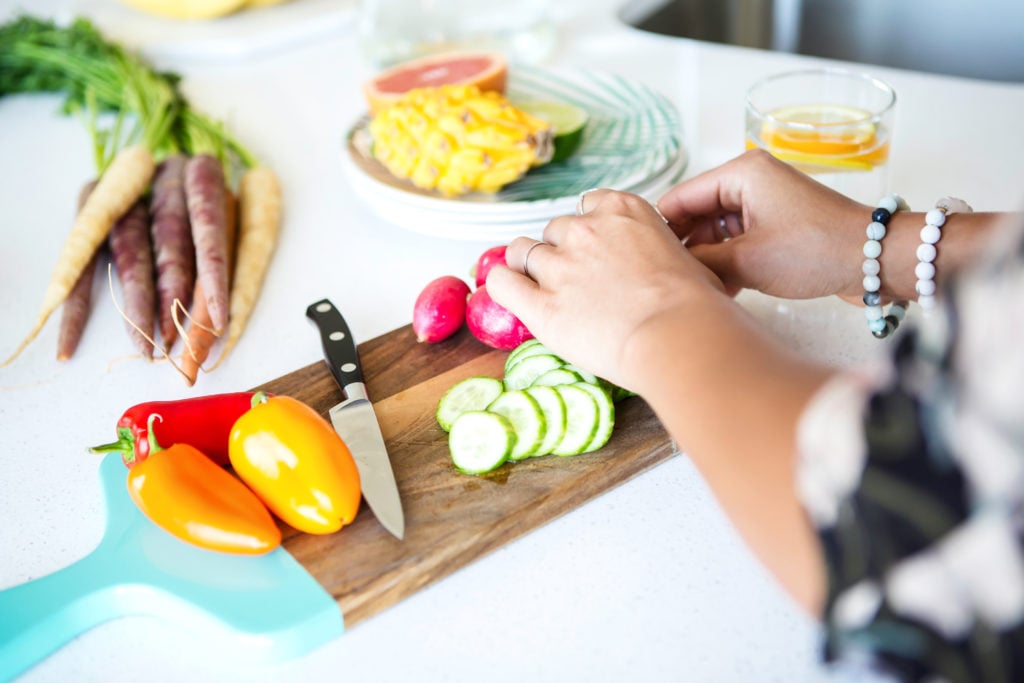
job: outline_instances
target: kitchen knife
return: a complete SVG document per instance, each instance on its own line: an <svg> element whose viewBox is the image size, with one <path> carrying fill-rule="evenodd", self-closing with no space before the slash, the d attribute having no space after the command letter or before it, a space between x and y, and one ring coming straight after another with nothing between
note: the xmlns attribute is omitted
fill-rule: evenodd
<svg viewBox="0 0 1024 683"><path fill-rule="evenodd" d="M345 321L338 309L326 298L310 305L305 314L318 326L327 365L346 396L345 400L330 409L329 416L336 431L347 445L356 463L360 476L362 493L367 503L383 526L397 538L402 539L404 534L404 516L398 489L377 418L367 395L355 342Z"/></svg>

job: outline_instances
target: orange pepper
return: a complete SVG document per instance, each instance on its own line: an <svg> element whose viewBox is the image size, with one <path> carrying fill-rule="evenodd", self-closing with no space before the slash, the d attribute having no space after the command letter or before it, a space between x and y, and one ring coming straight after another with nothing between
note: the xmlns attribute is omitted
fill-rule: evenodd
<svg viewBox="0 0 1024 683"><path fill-rule="evenodd" d="M241 482L193 446L181 442L162 450L153 435L152 423L160 415L154 414L148 418L150 447L149 456L128 471L127 484L129 495L144 514L157 525L177 537L195 546L229 553L255 555L270 552L281 544L280 529L260 499Z"/></svg>
<svg viewBox="0 0 1024 683"><path fill-rule="evenodd" d="M296 529L313 534L332 533L352 522L358 511L361 495L359 474L349 449L327 420L307 404L291 397L257 395L253 400L253 407L236 421L230 436L229 457L235 472L260 498L275 515Z"/></svg>

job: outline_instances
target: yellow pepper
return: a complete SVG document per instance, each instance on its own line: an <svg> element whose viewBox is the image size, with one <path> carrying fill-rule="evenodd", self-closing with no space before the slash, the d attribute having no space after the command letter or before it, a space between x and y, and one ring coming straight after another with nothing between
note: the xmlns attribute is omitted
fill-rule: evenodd
<svg viewBox="0 0 1024 683"><path fill-rule="evenodd" d="M359 474L349 449L327 421L306 403L290 397L259 394L253 400L253 407L236 421L230 435L229 458L236 473L276 516L297 530L315 534L333 533L353 521L359 508L361 494Z"/></svg>

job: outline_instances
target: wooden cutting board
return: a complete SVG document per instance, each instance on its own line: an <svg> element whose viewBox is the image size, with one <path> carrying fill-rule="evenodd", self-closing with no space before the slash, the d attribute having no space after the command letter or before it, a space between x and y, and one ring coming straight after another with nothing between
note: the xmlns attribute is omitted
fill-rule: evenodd
<svg viewBox="0 0 1024 683"><path fill-rule="evenodd" d="M485 476L464 475L453 468L447 446L447 436L433 418L438 400L445 390L464 377L479 375L501 377L506 353L489 349L465 331L439 344L418 343L409 325L358 346L369 394L379 418L403 502L406 523L405 538L400 542L384 529L364 503L355 521L337 534L318 536L285 529L284 546L339 603L347 629L510 541L567 512L673 455L671 440L649 407L638 397L617 403L615 431L607 446L596 452L574 457L549 456L508 464ZM327 417L327 411L344 397L324 362L320 360L258 388L304 400Z"/></svg>

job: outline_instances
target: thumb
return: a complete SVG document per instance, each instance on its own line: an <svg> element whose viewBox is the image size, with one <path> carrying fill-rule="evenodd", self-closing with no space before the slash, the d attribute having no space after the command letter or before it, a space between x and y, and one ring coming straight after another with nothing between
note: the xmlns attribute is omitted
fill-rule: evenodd
<svg viewBox="0 0 1024 683"><path fill-rule="evenodd" d="M487 291L495 302L507 309L524 323L530 331L534 331L531 322L535 321L540 307L541 290L536 282L530 278L514 271L504 265L497 264L489 271L486 283Z"/></svg>

